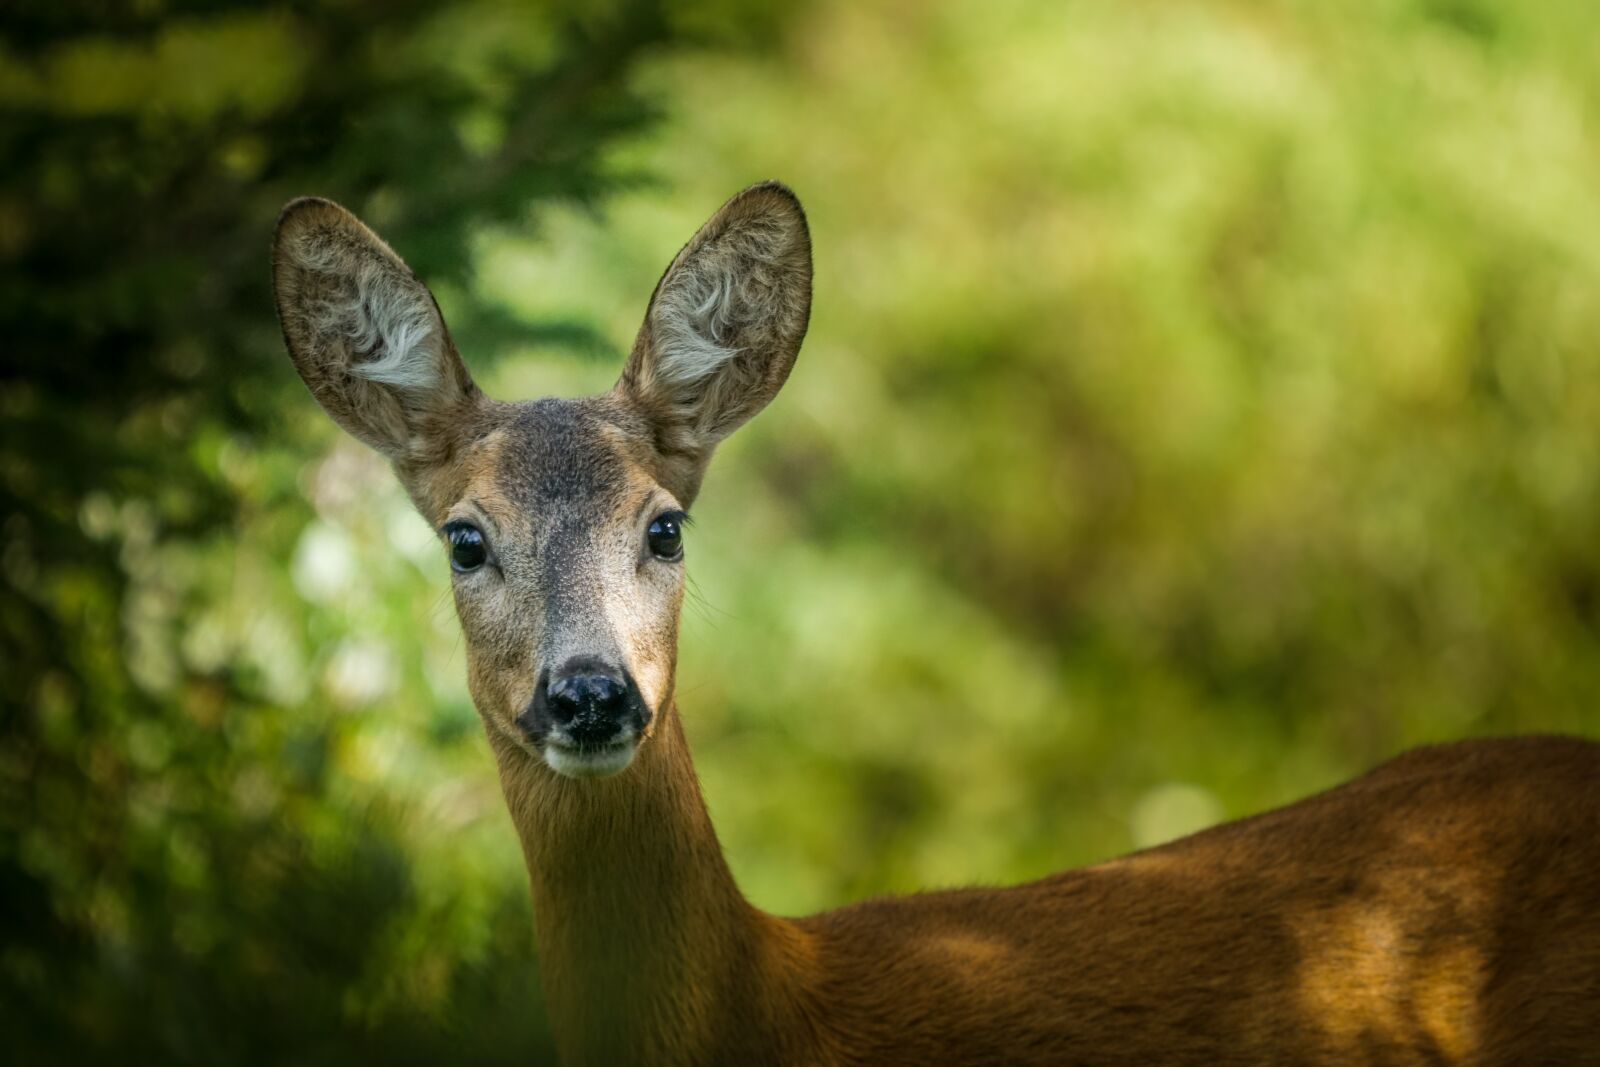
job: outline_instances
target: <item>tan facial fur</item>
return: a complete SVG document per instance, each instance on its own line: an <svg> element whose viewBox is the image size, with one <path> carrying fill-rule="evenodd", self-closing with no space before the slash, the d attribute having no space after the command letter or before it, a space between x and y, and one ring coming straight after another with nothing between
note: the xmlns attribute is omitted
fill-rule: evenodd
<svg viewBox="0 0 1600 1067"><path fill-rule="evenodd" d="M492 564L454 579L454 597L468 647L469 681L475 701L487 724L529 751L538 751L516 721L530 704L540 673L581 656L615 663L632 675L653 715L636 740L645 742L671 696L684 563L659 560L648 551L645 532L652 519L683 506L635 457L648 447L620 428L616 400L604 397L575 401L549 400L515 406L504 412L504 422L470 447L469 475L438 523L465 519L484 531Z"/></svg>

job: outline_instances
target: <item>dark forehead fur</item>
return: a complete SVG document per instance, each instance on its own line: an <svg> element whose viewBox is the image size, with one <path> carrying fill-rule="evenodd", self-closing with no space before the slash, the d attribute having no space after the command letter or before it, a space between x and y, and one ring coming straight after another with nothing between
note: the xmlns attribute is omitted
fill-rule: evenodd
<svg viewBox="0 0 1600 1067"><path fill-rule="evenodd" d="M574 399L547 398L516 405L506 429L508 439L499 451L497 474L501 491L513 502L526 506L556 501L613 500L624 492L628 483L628 463L635 439L629 418L603 397Z"/></svg>

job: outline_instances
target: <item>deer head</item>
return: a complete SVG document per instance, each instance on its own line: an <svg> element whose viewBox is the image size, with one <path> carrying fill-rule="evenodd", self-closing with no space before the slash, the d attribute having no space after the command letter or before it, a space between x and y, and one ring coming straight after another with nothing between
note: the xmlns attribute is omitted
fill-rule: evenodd
<svg viewBox="0 0 1600 1067"><path fill-rule="evenodd" d="M747 189L726 202L672 261L656 287L619 382L603 396L504 403L488 399L473 383L429 290L391 249L350 213L327 200L297 199L280 217L274 249L275 296L288 351L313 396L340 426L387 457L421 514L438 532L452 571L454 598L468 648L470 690L491 735L534 756L562 776L593 777L622 773L671 707L684 576L682 526L716 445L773 399L794 364L808 321L811 286L810 244L804 213L788 188L767 182Z"/></svg>

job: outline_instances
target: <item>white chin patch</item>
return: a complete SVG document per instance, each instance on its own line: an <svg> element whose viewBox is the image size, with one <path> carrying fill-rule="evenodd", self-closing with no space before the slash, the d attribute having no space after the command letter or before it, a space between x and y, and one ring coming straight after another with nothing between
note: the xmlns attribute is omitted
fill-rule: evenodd
<svg viewBox="0 0 1600 1067"><path fill-rule="evenodd" d="M633 762L637 749L636 741L631 740L600 749L577 749L550 743L542 747L542 755L548 766L557 773L571 778L596 778L614 775L625 769Z"/></svg>

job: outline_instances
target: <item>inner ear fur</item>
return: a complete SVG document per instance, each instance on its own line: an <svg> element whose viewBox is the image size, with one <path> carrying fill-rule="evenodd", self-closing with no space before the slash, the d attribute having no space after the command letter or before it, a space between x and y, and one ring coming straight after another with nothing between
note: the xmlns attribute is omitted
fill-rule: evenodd
<svg viewBox="0 0 1600 1067"><path fill-rule="evenodd" d="M329 200L305 198L291 202L280 215L274 241L273 272L277 308L290 358L317 401L342 428L399 464L427 463L452 438L447 424L476 394L476 388L455 349L432 294L393 251L351 213Z"/></svg>
<svg viewBox="0 0 1600 1067"><path fill-rule="evenodd" d="M652 425L657 447L667 459L682 458L703 465L717 443L766 406L782 386L794 365L809 319L812 272L810 240L805 214L793 192L778 182L766 182L746 188L723 205L676 256L659 281L617 389Z"/></svg>

